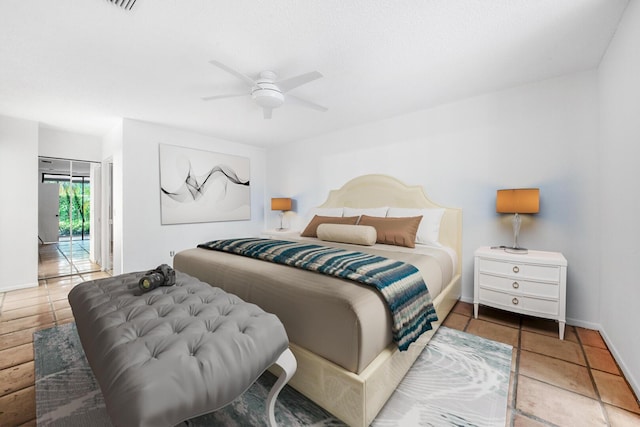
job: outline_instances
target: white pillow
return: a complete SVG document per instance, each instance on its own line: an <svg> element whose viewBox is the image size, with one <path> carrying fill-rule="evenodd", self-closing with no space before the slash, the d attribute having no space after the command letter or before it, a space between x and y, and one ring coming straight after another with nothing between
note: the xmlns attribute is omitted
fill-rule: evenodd
<svg viewBox="0 0 640 427"><path fill-rule="evenodd" d="M390 207L387 213L387 217L412 217L422 215L423 217L420 223L416 237L416 243L427 244L431 244L435 243L439 245L439 231L442 217L445 211L445 208L427 208L423 209L415 208L396 208Z"/></svg>
<svg viewBox="0 0 640 427"><path fill-rule="evenodd" d="M347 243L370 246L375 245L377 238L377 232L375 228L371 226L367 226L340 224L335 224L323 223L318 226L317 231L317 235L320 240L343 243Z"/></svg>
<svg viewBox="0 0 640 427"><path fill-rule="evenodd" d="M316 215L320 216L341 217L343 216L343 210L342 206L337 208L312 208L309 214L309 217L312 218Z"/></svg>
<svg viewBox="0 0 640 427"><path fill-rule="evenodd" d="M366 208L356 208L344 207L344 216L359 216L364 215L378 217L383 217L387 216L388 207Z"/></svg>

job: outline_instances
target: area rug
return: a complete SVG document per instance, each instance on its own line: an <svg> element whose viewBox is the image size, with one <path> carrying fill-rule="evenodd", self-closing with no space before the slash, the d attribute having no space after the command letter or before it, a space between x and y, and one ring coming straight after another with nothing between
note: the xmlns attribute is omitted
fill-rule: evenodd
<svg viewBox="0 0 640 427"><path fill-rule="evenodd" d="M511 362L511 346L500 343L441 326L435 335L374 421L372 426L505 426L508 388ZM111 426L99 387L86 360L74 323L34 332L37 426ZM186 424L194 427L215 426L267 426L265 402L275 377L266 371L251 388L231 404L219 411L189 420ZM287 385L279 395L275 408L276 420L280 426L343 426L341 422Z"/></svg>

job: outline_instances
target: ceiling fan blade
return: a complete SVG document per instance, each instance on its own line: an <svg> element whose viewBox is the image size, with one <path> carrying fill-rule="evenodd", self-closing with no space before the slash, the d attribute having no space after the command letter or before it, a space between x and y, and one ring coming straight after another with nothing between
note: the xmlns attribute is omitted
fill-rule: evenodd
<svg viewBox="0 0 640 427"><path fill-rule="evenodd" d="M272 117L272 109L270 108L263 108L263 115L264 119L271 119Z"/></svg>
<svg viewBox="0 0 640 427"><path fill-rule="evenodd" d="M251 94L245 92L245 93L231 94L217 95L204 97L200 98L205 101L220 99L237 97L250 95Z"/></svg>
<svg viewBox="0 0 640 427"><path fill-rule="evenodd" d="M329 109L320 105L300 98L292 95L287 95L284 102L288 103L295 104L309 108L322 112L325 112Z"/></svg>
<svg viewBox="0 0 640 427"><path fill-rule="evenodd" d="M279 81L275 83L283 94L295 88L319 78L324 77L320 72L314 71L294 77L287 79Z"/></svg>
<svg viewBox="0 0 640 427"><path fill-rule="evenodd" d="M211 60L209 63L216 66L229 73L241 80L250 87L253 87L255 84L254 80L244 74L225 65L215 60Z"/></svg>

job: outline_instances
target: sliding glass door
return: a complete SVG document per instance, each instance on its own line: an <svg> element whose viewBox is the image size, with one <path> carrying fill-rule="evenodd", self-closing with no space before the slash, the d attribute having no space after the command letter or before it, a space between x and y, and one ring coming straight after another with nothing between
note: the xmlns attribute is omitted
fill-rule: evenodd
<svg viewBox="0 0 640 427"><path fill-rule="evenodd" d="M40 256L39 269L39 279L97 271L101 269L93 250L92 240L94 233L91 226L91 218L92 180L95 176L96 167L87 162L41 157L39 161L39 252Z"/></svg>

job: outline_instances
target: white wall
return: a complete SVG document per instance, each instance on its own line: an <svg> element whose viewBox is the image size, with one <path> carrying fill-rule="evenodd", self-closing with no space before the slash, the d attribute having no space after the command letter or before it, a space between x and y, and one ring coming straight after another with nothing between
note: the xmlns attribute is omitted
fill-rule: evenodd
<svg viewBox="0 0 640 427"><path fill-rule="evenodd" d="M599 68L601 117L601 146L600 155L601 179L600 186L602 213L602 220L599 227L601 238L601 292L600 313L603 332L608 344L636 393L640 396L640 340L636 329L640 323L640 286L638 282L640 275L640 248L637 241L640 236L640 224L637 220L637 214L640 210L640 193L637 188L640 181L640 169L638 165L640 153L640 2L631 1L627 8L616 33Z"/></svg>
<svg viewBox="0 0 640 427"><path fill-rule="evenodd" d="M133 120L125 120L123 128L122 189L122 223L123 227L122 256L122 273L153 268L161 263L173 264L169 252L192 248L201 243L218 238L258 235L262 231L264 222L264 199L266 150L264 149L201 135L177 129ZM251 221L216 222L195 224L161 225L160 208L159 144L168 144L246 157L250 158L251 172Z"/></svg>
<svg viewBox="0 0 640 427"><path fill-rule="evenodd" d="M597 191L597 119L597 74L592 71L484 95L454 103L278 147L268 152L268 196L290 196L297 200L297 213L304 216L310 208L323 202L329 190L340 186L350 179L363 174L378 173L392 175L409 184L421 184L431 199L442 205L463 208L463 299L470 301L473 295L473 252L479 245L512 244L511 218L495 214L495 193L500 188L539 187L541 191L541 213L523 221L519 243L524 247L563 252L568 261L568 315L570 323L596 327L599 320L598 246L599 213ZM278 217L274 214L268 218L268 227L274 227Z"/></svg>
<svg viewBox="0 0 640 427"><path fill-rule="evenodd" d="M102 161L102 143L101 138L94 136L86 135L40 126L39 133L39 140L38 155L40 156L87 161Z"/></svg>
<svg viewBox="0 0 640 427"><path fill-rule="evenodd" d="M38 222L37 172L38 168L38 123L32 121L0 116L0 180L3 184L2 196L0 204L0 269L2 276L0 283L0 292L38 285L37 267L38 263L38 242L37 238Z"/></svg>

